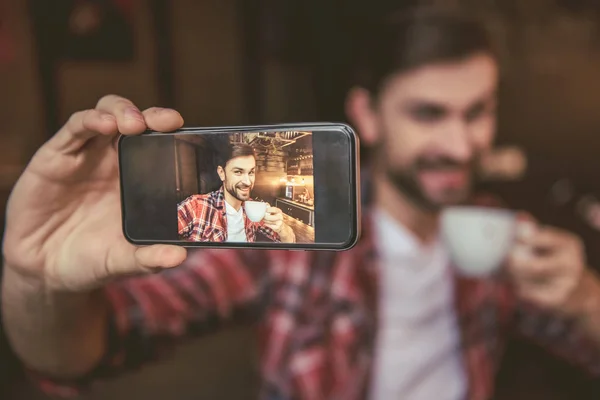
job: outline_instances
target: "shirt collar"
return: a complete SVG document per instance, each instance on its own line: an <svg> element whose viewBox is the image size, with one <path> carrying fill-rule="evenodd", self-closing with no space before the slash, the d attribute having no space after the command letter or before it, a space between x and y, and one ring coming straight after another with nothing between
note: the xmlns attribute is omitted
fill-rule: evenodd
<svg viewBox="0 0 600 400"><path fill-rule="evenodd" d="M243 206L242 208L241 206L239 210L237 210L231 205L226 201L224 201L225 207L225 213L228 215L238 215L242 213L243 213Z"/></svg>
<svg viewBox="0 0 600 400"><path fill-rule="evenodd" d="M419 258L426 254L436 251L442 245L438 236L432 243L424 244L405 226L396 220L386 211L380 208L373 209L373 228L375 237L374 238L378 248L382 254L398 257Z"/></svg>
<svg viewBox="0 0 600 400"><path fill-rule="evenodd" d="M224 212L225 210L225 206L224 189L222 185L215 193L214 207Z"/></svg>

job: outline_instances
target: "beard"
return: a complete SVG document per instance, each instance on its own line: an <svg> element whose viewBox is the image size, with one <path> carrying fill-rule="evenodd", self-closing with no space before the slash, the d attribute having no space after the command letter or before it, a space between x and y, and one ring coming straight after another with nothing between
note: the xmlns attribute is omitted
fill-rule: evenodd
<svg viewBox="0 0 600 400"><path fill-rule="evenodd" d="M447 206L462 204L467 201L471 193L474 177L474 167L476 164L475 160L466 163L453 160L447 157L439 157L433 158L421 157L414 162L407 168L392 167L389 162L384 167L386 177L390 183L417 207L430 212L437 212ZM445 172L461 171L466 171L469 175L468 183L462 187L458 188L449 188L437 193L437 196L430 194L419 179L419 174L429 172Z"/></svg>
<svg viewBox="0 0 600 400"><path fill-rule="evenodd" d="M224 185L227 192L235 198L241 201L246 201L250 199L250 194L253 187L251 185L247 185L240 182L235 185ZM242 190L246 190L244 189L249 189L247 193L242 192Z"/></svg>

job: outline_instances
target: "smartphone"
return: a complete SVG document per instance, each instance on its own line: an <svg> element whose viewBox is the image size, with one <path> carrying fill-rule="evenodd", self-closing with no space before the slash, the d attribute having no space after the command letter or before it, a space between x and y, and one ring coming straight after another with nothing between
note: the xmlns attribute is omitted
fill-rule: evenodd
<svg viewBox="0 0 600 400"><path fill-rule="evenodd" d="M358 137L349 125L337 123L315 123L232 127L186 128L167 133L149 131L137 136L121 136L118 144L123 232L128 241L137 245L172 244L188 247L284 249L293 250L345 250L354 246L360 235L360 199Z"/></svg>

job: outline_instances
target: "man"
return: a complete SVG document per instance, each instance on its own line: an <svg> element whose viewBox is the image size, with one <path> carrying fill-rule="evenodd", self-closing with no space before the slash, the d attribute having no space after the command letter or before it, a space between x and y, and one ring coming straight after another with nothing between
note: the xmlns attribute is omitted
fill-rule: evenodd
<svg viewBox="0 0 600 400"><path fill-rule="evenodd" d="M437 12L413 13L374 30L362 68L364 80L348 95L347 111L366 144L375 148L377 161L370 174L374 201L366 208L362 239L348 252L198 251L187 256L184 248L163 245L135 248L122 237L114 136L117 131L130 136L148 128L169 132L184 123L177 112L152 108L141 113L130 101L110 95L101 100L96 109L78 113L37 153L14 189L10 200L4 254L7 260L3 296L7 330L16 351L29 369L56 380L42 379L48 391L69 393L90 380L153 359L167 338L181 338L223 320L253 321L261 328L262 399L489 399L493 394L495 373L509 329L521 333L596 374L600 373L600 282L586 266L581 242L570 233L544 226L524 225L503 276L482 280L461 278L450 269L446 251L438 242L439 211L446 205L466 202L471 188L473 167L478 156L490 148L494 134L498 63L483 28L469 19ZM162 270L161 276L117 279L135 273Z"/></svg>
<svg viewBox="0 0 600 400"><path fill-rule="evenodd" d="M223 184L219 190L203 195L192 195L178 205L178 228L180 237L184 240L207 242L255 242L258 234L273 242L294 243L295 235L291 227L284 223L282 210L275 207L268 207L263 220L259 222L253 222L247 218L244 207L244 202L251 200L250 193L254 186L256 167L256 161L253 148L246 144L238 143L232 145L227 155L217 168L217 172Z"/></svg>

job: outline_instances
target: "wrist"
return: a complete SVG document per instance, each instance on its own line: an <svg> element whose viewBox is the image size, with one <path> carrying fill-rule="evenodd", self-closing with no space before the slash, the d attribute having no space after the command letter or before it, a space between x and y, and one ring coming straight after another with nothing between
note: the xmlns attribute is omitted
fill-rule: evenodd
<svg viewBox="0 0 600 400"><path fill-rule="evenodd" d="M38 269L40 271L17 267L11 264L7 263L3 265L2 278L2 286L5 291L18 291L24 294L29 293L39 298L45 298L49 301L59 299L65 299L69 302L74 301L70 299L86 299L95 294L102 291L102 285L100 284L96 287L92 287L85 289L77 290L50 283L46 275L42 272L43 268Z"/></svg>
<svg viewBox="0 0 600 400"><path fill-rule="evenodd" d="M281 230L280 235L282 242L285 242L290 243L295 241L295 235L292 229L288 225L284 224Z"/></svg>
<svg viewBox="0 0 600 400"><path fill-rule="evenodd" d="M43 272L33 271L23 268L18 267L5 261L3 265L3 281L11 285L25 286L26 287L39 292L43 292L46 286Z"/></svg>
<svg viewBox="0 0 600 400"><path fill-rule="evenodd" d="M581 322L585 323L589 321L592 316L594 320L600 318L600 280L596 272L588 268L583 273L579 284L574 291L573 295L567 303L564 311L569 315Z"/></svg>
<svg viewBox="0 0 600 400"><path fill-rule="evenodd" d="M102 291L84 292L71 292L49 288L40 277L28 273L24 274L21 270L5 266L2 295L2 306L5 332L15 352L27 367L40 373L67 379L85 374L101 360L106 351L106 337L109 306L108 300Z"/></svg>

